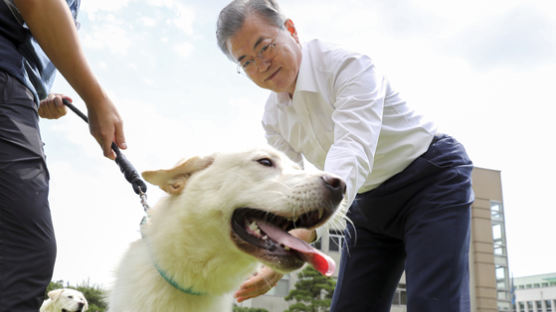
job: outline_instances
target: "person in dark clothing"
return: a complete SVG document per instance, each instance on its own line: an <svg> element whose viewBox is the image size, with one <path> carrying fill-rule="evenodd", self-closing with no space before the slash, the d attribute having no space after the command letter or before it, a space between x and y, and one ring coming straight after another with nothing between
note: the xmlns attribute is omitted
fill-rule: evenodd
<svg viewBox="0 0 556 312"><path fill-rule="evenodd" d="M38 117L57 118L65 114L65 108L62 103L63 95L48 95L57 68L87 105L91 133L100 145L106 158L115 159L115 155L110 146L114 142L122 149L126 148L122 121L115 106L94 76L84 56L78 39L75 20L81 0L0 0L0 312L35 312L39 310L46 288L51 280L56 256L56 244L48 200L49 176L39 130Z"/></svg>

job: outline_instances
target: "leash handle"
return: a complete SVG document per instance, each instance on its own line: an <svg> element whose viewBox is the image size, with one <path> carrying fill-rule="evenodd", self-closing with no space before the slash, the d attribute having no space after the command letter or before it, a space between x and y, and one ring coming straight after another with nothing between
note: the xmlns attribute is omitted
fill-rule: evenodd
<svg viewBox="0 0 556 312"><path fill-rule="evenodd" d="M116 144L113 141L111 147L116 154L115 162L116 162L127 181L132 185L133 189L136 194L141 196L145 194L147 190L147 187L143 180L140 177L136 170L133 166L120 150ZM88 124L88 117L84 114L71 103L67 99L63 99L63 103Z"/></svg>

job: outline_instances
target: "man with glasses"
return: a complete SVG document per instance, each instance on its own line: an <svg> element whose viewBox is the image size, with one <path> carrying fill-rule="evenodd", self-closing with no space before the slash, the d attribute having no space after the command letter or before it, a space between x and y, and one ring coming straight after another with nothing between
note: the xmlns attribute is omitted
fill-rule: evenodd
<svg viewBox="0 0 556 312"><path fill-rule="evenodd" d="M268 142L302 165L302 156L317 167L338 175L346 181L347 189L348 217L354 222L347 225L338 279L332 302L331 312L389 311L394 292L404 269L406 273L408 311L469 311L468 259L470 208L473 198L471 176L472 165L462 145L449 136L436 134L436 127L410 108L380 72L368 56L348 51L316 39L301 45L294 23L281 13L275 0L235 0L221 11L217 23L217 39L221 50L257 85L271 91L265 107L263 124ZM235 295L239 302L265 293L282 275L264 267L259 273L245 282ZM316 231L298 229L291 234L310 242L316 239Z"/></svg>

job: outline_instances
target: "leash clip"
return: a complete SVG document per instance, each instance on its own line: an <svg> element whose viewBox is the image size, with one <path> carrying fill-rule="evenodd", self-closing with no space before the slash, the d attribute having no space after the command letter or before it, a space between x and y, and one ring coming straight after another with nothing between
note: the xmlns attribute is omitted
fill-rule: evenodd
<svg viewBox="0 0 556 312"><path fill-rule="evenodd" d="M142 207L143 207L145 213L148 215L150 208L147 201L147 197L146 193L145 193L141 190L139 190L139 195Z"/></svg>

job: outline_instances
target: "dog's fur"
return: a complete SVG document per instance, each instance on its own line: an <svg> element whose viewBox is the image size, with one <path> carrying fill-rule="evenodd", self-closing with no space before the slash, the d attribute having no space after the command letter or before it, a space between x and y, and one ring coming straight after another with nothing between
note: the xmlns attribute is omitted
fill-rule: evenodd
<svg viewBox="0 0 556 312"><path fill-rule="evenodd" d="M63 288L49 291L48 293L49 298L44 301L40 308L40 312L83 312L87 311L88 307L88 303L84 295L79 291L74 289L68 288Z"/></svg>
<svg viewBox="0 0 556 312"><path fill-rule="evenodd" d="M148 182L159 186L169 194L151 210L149 222L142 227L143 238L133 243L124 256L116 273L116 280L109 296L109 312L152 312L156 311L173 312L223 312L233 310L231 293L256 269L258 260L280 271L286 272L300 268L304 263L289 251L278 252L255 246L242 239L232 227L234 211L239 208L246 207L262 210L267 215L272 214L295 220L305 213L318 211L319 220L306 227L313 228L322 225L334 212L343 196L345 185L340 179L320 171L309 172L302 170L283 154L271 148L265 148L236 153L223 153L202 157L195 157L180 163L171 169L144 172L143 176ZM187 294L174 287L162 277L155 265L170 279L182 288L188 288L202 295ZM251 218L235 222L235 225L244 228ZM331 190L327 182L338 185L341 190Z"/></svg>

